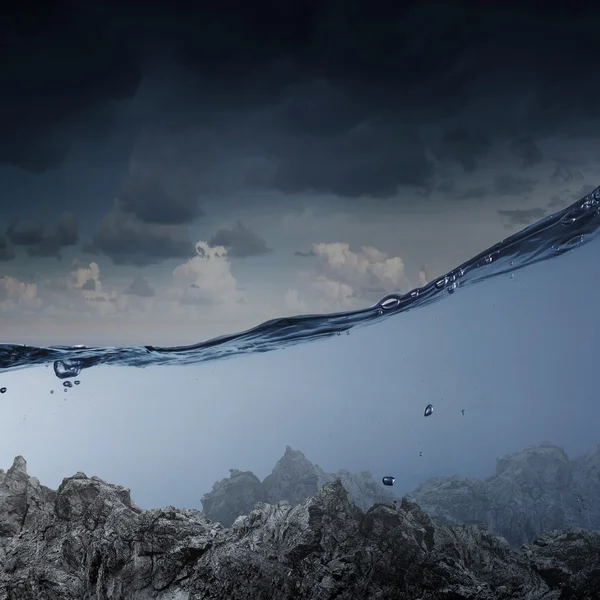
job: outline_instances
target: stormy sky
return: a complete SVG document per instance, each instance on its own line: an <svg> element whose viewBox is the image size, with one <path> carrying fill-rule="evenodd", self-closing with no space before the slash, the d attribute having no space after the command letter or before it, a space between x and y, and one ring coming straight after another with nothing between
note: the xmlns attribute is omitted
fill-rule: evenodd
<svg viewBox="0 0 600 600"><path fill-rule="evenodd" d="M550 6L539 12L536 3L413 2L311 1L282 3L229 0L190 8L176 3L49 2L44 9L23 5L1 9L2 60L0 64L0 319L4 340L27 342L187 344L286 314L336 311L369 305L390 291L408 291L528 224L574 201L598 182L600 111L595 91L600 83L596 62L599 42L591 24L598 9Z"/></svg>
<svg viewBox="0 0 600 600"><path fill-rule="evenodd" d="M223 0L213 3L64 1L0 7L0 341L30 344L187 344L252 327L277 316L344 311L369 306L390 292L408 292L517 231L579 199L600 183L599 10L590 3L507 2L350 0ZM498 289L482 285L469 301L425 309L387 329L380 325L346 340L343 352L334 342L188 369L91 369L65 397L50 368L1 374L3 419L9 433L0 439L4 469L18 452L30 459L32 473L50 485L80 469L133 487L142 506L173 502L191 506L231 467L252 469L264 477L289 443L328 469L371 470L379 476L393 470L405 490L427 475L490 474L496 455L549 439L580 453L599 441L589 425L597 421L592 364L590 313L577 308L577 299L598 292L588 274L596 269L592 253L559 273L528 271L502 306ZM437 425L422 430L422 409L432 398L436 404ZM565 372L577 375L578 393L572 398ZM567 366L571 348L580 348L580 362ZM428 462L414 462L422 443ZM466 405L470 422L456 417Z"/></svg>

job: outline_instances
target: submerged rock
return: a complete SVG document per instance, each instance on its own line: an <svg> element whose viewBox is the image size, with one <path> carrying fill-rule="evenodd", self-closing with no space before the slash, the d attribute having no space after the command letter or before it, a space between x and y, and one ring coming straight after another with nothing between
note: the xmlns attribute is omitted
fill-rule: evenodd
<svg viewBox="0 0 600 600"><path fill-rule="evenodd" d="M215 483L211 492L205 495L202 501L204 513L213 520L219 522L228 528L239 515L249 513L257 502L266 502L268 497L263 485L257 477L251 472L231 469L229 477Z"/></svg>
<svg viewBox="0 0 600 600"><path fill-rule="evenodd" d="M0 600L237 600L246 599L347 600L361 598L388 600L442 599L555 600L562 598L596 598L600 589L600 534L575 529L544 535L519 551L482 527L438 524L411 501L377 503L365 513L355 505L339 478L327 484L314 495L296 506L284 501L273 504L259 503L245 516L241 516L226 530L197 510L182 510L171 507L142 511L130 498L129 490L80 473L63 481L56 493L26 474L24 461L20 459L0 479Z"/></svg>
<svg viewBox="0 0 600 600"><path fill-rule="evenodd" d="M495 474L485 480L456 476L445 478L428 479L407 496L416 502L428 513L444 523L486 523L490 530L503 536L513 545L519 545L530 541L542 532L571 527L580 527L591 530L600 530L600 445L582 457L571 460L561 448L548 442L498 459Z"/></svg>
<svg viewBox="0 0 600 600"><path fill-rule="evenodd" d="M308 460L303 453L286 446L285 453L276 464L271 474L267 476L261 484L257 477L251 472L244 472L245 478L241 478L238 471L232 472L230 477L215 483L211 492L204 495L202 499L203 511L208 517L219 522L228 528L238 516L248 514L252 509L255 502L267 502L274 504L283 500L293 505L302 503L308 498L315 495L324 485L338 478L350 493L356 505L365 510L371 507L375 502L393 501L397 497L375 480L369 470L356 474L343 470L336 474L328 473ZM240 495L247 500L246 504L240 501Z"/></svg>

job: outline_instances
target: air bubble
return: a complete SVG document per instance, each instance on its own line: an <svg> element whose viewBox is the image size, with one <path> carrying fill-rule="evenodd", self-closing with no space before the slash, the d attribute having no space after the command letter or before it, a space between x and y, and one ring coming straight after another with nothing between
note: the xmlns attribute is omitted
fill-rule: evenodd
<svg viewBox="0 0 600 600"><path fill-rule="evenodd" d="M455 282L449 286L447 291L448 291L449 294L453 294L454 292L457 288L457 283Z"/></svg>
<svg viewBox="0 0 600 600"><path fill-rule="evenodd" d="M393 486L395 482L395 477L391 476L384 476L382 479L382 483L387 486Z"/></svg>
<svg viewBox="0 0 600 600"><path fill-rule="evenodd" d="M63 361L59 360L54 362L54 371L56 376L60 379L65 379L75 377L81 372L82 367L79 361L72 360L67 360Z"/></svg>
<svg viewBox="0 0 600 600"><path fill-rule="evenodd" d="M484 262L487 264L489 264L493 262L493 257L490 255L489 255L484 258Z"/></svg>
<svg viewBox="0 0 600 600"><path fill-rule="evenodd" d="M384 310L390 310L396 308L400 303L400 298L396 296L389 296L385 298L380 302L380 307Z"/></svg>
<svg viewBox="0 0 600 600"><path fill-rule="evenodd" d="M419 291L417 290L412 290L414 291L410 292L410 297L413 298L417 298L419 295Z"/></svg>
<svg viewBox="0 0 600 600"><path fill-rule="evenodd" d="M1 387L0 389L0 393L2 394L6 393L7 389L6 387Z"/></svg>
<svg viewBox="0 0 600 600"><path fill-rule="evenodd" d="M80 385L80 380L75 380L74 383L76 385Z"/></svg>
<svg viewBox="0 0 600 600"><path fill-rule="evenodd" d="M433 408L432 404L428 404L425 409L424 414L425 417L431 416L433 413Z"/></svg>
<svg viewBox="0 0 600 600"><path fill-rule="evenodd" d="M69 381L64 381L63 384L64 387L67 388L71 388L73 384Z"/></svg>
<svg viewBox="0 0 600 600"><path fill-rule="evenodd" d="M437 289L441 289L442 288L447 284L448 280L448 278L446 277L442 277L444 278L438 280L435 284L435 286Z"/></svg>

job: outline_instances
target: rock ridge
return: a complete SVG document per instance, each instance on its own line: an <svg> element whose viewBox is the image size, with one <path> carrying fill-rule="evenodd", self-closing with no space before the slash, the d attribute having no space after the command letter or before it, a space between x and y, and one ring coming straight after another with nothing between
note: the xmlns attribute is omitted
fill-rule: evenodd
<svg viewBox="0 0 600 600"><path fill-rule="evenodd" d="M293 504L299 504L315 494L325 485L339 478L350 493L355 504L364 510L368 510L374 503L392 501L397 498L390 490L385 488L377 482L368 470L355 475L343 469L334 474L325 472L322 468L308 460L303 453L288 445L283 456L279 459L272 471L262 482L250 471L242 472L234 469L230 470L231 476L216 482L211 491L205 494L201 500L204 513L211 519L219 522L225 527L230 527L238 516L250 513L257 502L265 502L273 504L283 500Z"/></svg>
<svg viewBox="0 0 600 600"><path fill-rule="evenodd" d="M223 528L199 511L170 507L142 511L132 500L128 489L81 473L65 479L55 492L27 474L25 461L19 457L8 471L0 473L0 600L292 600L351 600L361 598L378 600L582 600L600 597L600 534L579 529L546 533L517 550L482 526L440 525L410 500L378 503L365 511L356 506L339 477L325 484L317 493L295 506L283 500L275 504L259 503L246 515L238 517L230 528ZM232 472L233 477L246 477L243 472Z"/></svg>
<svg viewBox="0 0 600 600"><path fill-rule="evenodd" d="M579 458L570 459L563 449L548 442L497 459L495 473L484 480L456 475L444 478L427 479L406 496L441 523L485 524L492 532L504 536L514 547L529 542L544 531L577 527L590 530L600 530L600 444ZM300 504L334 479L339 477L357 505L365 511L377 503L393 501L397 497L367 472L353 474L342 469L336 474L327 473L307 459L304 454L287 446L285 453L262 483L252 472L215 482L212 491L202 497L203 510L208 517L228 528L238 516L251 512L256 502L276 503L282 499L292 504Z"/></svg>

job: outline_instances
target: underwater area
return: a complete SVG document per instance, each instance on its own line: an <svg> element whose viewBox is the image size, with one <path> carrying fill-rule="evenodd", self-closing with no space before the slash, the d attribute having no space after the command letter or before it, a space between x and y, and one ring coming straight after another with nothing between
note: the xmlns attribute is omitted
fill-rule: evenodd
<svg viewBox="0 0 600 600"><path fill-rule="evenodd" d="M23 455L43 474L42 483L55 488L67 474L82 470L131 488L134 501L144 509L164 505L199 508L200 498L232 468L252 472L263 480L288 445L329 473L370 471L381 486L383 476L395 477L394 493L401 497L429 478L458 475L481 479L493 475L498 457L546 442L562 447L572 459L586 453L599 444L600 404L597 400L596 365L600 317L595 305L599 287L597 256L600 195L597 190L577 203L512 236L423 288L403 296L387 296L377 306L353 313L281 319L241 334L185 348L38 348L14 345L0 346L1 417L4 432L0 439L1 455ZM424 417L425 408L431 404L433 413Z"/></svg>

